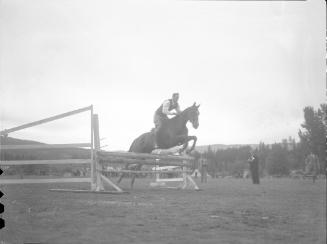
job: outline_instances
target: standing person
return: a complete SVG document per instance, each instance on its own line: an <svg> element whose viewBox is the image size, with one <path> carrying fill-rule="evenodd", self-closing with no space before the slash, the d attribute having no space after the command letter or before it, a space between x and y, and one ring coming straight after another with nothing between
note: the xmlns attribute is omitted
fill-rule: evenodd
<svg viewBox="0 0 327 244"><path fill-rule="evenodd" d="M250 170L253 184L259 184L259 162L258 158L256 154L252 152L250 158L249 157L248 161L250 165Z"/></svg>

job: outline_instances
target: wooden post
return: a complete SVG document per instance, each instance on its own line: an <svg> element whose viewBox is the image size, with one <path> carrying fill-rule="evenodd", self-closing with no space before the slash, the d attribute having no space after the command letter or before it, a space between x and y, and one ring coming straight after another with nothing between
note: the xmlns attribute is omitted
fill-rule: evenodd
<svg viewBox="0 0 327 244"><path fill-rule="evenodd" d="M93 156L94 158L94 172L96 187L96 191L104 190L104 188L102 184L101 174L100 170L101 170L100 165L98 162L97 151L101 150L100 149L100 145L99 126L98 115L94 113L93 118L94 136L94 145L95 151Z"/></svg>
<svg viewBox="0 0 327 244"><path fill-rule="evenodd" d="M91 156L90 154L91 160L91 166L90 164L91 172L91 190L95 191L96 189L96 171L95 167L96 167L95 161L94 142L94 131L93 106L91 106L90 114L91 120L90 118L91 126L91 150L90 148Z"/></svg>
<svg viewBox="0 0 327 244"><path fill-rule="evenodd" d="M188 175L184 172L182 175L183 179L183 183L182 190L184 186L186 184L187 178L186 176ZM184 170L184 167L182 167L182 170Z"/></svg>

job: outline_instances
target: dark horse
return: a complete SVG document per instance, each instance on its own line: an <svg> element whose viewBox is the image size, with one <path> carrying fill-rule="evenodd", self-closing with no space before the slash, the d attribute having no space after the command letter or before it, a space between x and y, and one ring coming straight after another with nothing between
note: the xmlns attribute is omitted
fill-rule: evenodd
<svg viewBox="0 0 327 244"><path fill-rule="evenodd" d="M151 153L155 149L168 149L180 145L184 145L180 151L181 152L186 150L188 146L189 141L193 140L193 144L191 148L185 152L190 153L194 148L196 144L197 138L196 136L188 136L188 130L186 125L189 120L192 124L193 128L197 129L199 125L199 111L198 109L200 105L196 105L196 102L193 105L187 108L179 114L172 118L164 121L163 122L161 127L157 129L153 129L152 131L144 133L134 140L130 147L129 152L144 153ZM132 169L140 170L142 165L137 163ZM131 185L132 188L135 180L135 174L133 174ZM123 173L117 182L118 184L124 176ZM127 164L125 169L132 168ZM156 144L157 141L157 147L155 146Z"/></svg>

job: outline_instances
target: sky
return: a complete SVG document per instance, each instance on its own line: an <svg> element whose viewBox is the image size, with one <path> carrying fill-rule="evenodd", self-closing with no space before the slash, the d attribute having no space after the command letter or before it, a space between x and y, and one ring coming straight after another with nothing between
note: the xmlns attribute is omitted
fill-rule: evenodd
<svg viewBox="0 0 327 244"><path fill-rule="evenodd" d="M106 150L127 150L134 139L153 128L153 114L163 101L171 97L172 93L179 92L181 110L195 103L200 104L199 128L195 130L188 124L189 134L198 136L198 145L275 143L290 136L298 140L298 132L303 122L303 107L308 106L318 107L325 102L326 52L326 23L325 2L321 0L295 1L192 1L172 0L94 1L88 0L0 0L0 131L91 105L99 116L101 146ZM90 112L85 112L78 115L12 133L8 136L17 138L41 141L47 143L73 143L90 141Z"/></svg>

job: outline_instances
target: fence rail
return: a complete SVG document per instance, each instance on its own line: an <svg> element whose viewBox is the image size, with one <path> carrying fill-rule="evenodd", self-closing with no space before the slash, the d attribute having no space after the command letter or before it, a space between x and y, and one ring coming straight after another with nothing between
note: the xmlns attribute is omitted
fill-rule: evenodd
<svg viewBox="0 0 327 244"><path fill-rule="evenodd" d="M4 161L0 161L0 166L5 166L24 165L42 165L57 164L55 165L62 164L89 164L93 161L90 159L62 159L58 160L16 160Z"/></svg>
<svg viewBox="0 0 327 244"><path fill-rule="evenodd" d="M174 160L168 161L164 161L152 159L147 159L141 160L143 159L122 158L115 157L111 158L107 158L103 159L100 155L99 158L101 162L101 163L120 164L134 164L151 165L170 166L191 166L191 164L187 162L182 162Z"/></svg>
<svg viewBox="0 0 327 244"><path fill-rule="evenodd" d="M140 174L156 174L173 173L191 173L194 171L190 170L167 170L163 171L147 170L97 170L101 172L114 173L123 173Z"/></svg>
<svg viewBox="0 0 327 244"><path fill-rule="evenodd" d="M126 158L137 159L155 159L168 160L166 161L173 160L178 161L189 160L193 160L193 158L188 156L176 156L172 155L152 154L142 153L122 152L114 152L98 151L98 157L104 160L107 159L117 158L121 158L128 159Z"/></svg>
<svg viewBox="0 0 327 244"><path fill-rule="evenodd" d="M87 147L91 147L91 143L73 143L71 144L38 144L26 145L28 144L22 145L0 145L0 150L6 150L23 149L40 149L59 148L72 148Z"/></svg>
<svg viewBox="0 0 327 244"><path fill-rule="evenodd" d="M92 110L93 108L92 104L91 106L86 107L72 111L54 116L44 119L29 123L19 126L11 128L12 129L6 129L2 131L0 131L0 135L6 135L13 132L24 129L39 125L45 123L56 120L66 117L76 114L86 111Z"/></svg>
<svg viewBox="0 0 327 244"><path fill-rule="evenodd" d="M59 144L49 144L17 145L0 145L0 151L6 150L23 149L42 149L65 148L75 149L80 148L89 148L90 154L90 159L67 159L45 160L10 160L0 161L0 166L27 165L46 165L50 164L54 165L73 164L90 164L91 171L94 164L95 157L94 159L93 128L93 105L78 109L50 117L30 123L24 124L23 125L0 131L1 136L5 135L6 136L10 133L42 124L70 116L87 111L90 111L90 120L91 124L90 137L90 143L81 143ZM66 178L42 179L38 178L32 179L28 179L24 178L20 179L0 179L0 184L19 184L42 183L65 183L84 182L91 183L91 190L93 190L94 180L94 175L91 173L91 177L75 178Z"/></svg>
<svg viewBox="0 0 327 244"><path fill-rule="evenodd" d="M84 178L63 178L45 179L0 179L0 185L3 184L29 184L50 183L80 183L84 182L89 183L91 182L91 178L87 178L83 177Z"/></svg>

